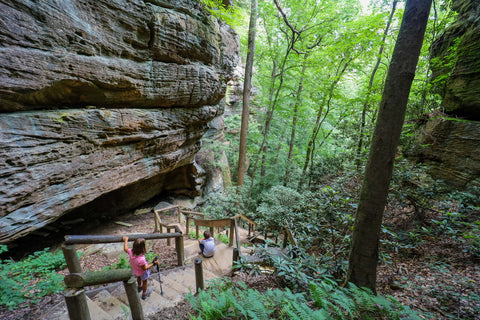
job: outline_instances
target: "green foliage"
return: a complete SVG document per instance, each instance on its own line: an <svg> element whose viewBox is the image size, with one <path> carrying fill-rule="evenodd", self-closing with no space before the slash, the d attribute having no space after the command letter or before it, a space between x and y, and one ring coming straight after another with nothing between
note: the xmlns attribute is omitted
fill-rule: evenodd
<svg viewBox="0 0 480 320"><path fill-rule="evenodd" d="M275 269L275 274L283 278L287 286L295 292L303 292L307 290L310 282L321 279L330 278L330 270L327 262L329 258L316 257L312 255L307 255L304 251L299 248L291 248L289 256L272 256L271 259L272 265Z"/></svg>
<svg viewBox="0 0 480 320"><path fill-rule="evenodd" d="M446 87L448 81L453 74L458 57L457 51L462 40L461 36L453 40L449 47L446 51L444 55L440 57L435 57L430 60L432 65L433 69L437 70L437 76L432 82L435 87L439 91L443 93Z"/></svg>
<svg viewBox="0 0 480 320"><path fill-rule="evenodd" d="M241 22L242 18L242 14L240 10L236 7L234 5L227 7L224 5L222 0L200 0L200 1L208 11L211 15L226 22L228 24L233 28Z"/></svg>
<svg viewBox="0 0 480 320"><path fill-rule="evenodd" d="M200 209L201 212L206 214L209 219L219 219L227 217L232 217L238 214L242 214L246 212L245 206L244 205L246 197L243 190L239 193L236 192L237 188L235 187L227 187L223 192L211 193L205 198L205 202Z"/></svg>
<svg viewBox="0 0 480 320"><path fill-rule="evenodd" d="M104 267L103 270L108 270L123 269L130 268L129 260L127 254L124 252L122 252L119 256L119 261L113 265Z"/></svg>
<svg viewBox="0 0 480 320"><path fill-rule="evenodd" d="M259 265L255 263L250 261L247 257L241 256L240 256L238 261L235 261L232 269L243 273L247 273L252 276L259 275L261 274L261 270ZM252 256L255 253L251 252Z"/></svg>
<svg viewBox="0 0 480 320"><path fill-rule="evenodd" d="M401 305L392 297L377 296L366 290L358 288L352 284L347 288L339 287L334 281L310 282L308 293L294 293L289 290L272 289L262 292L247 288L246 284L240 283L235 285L226 279L218 281L209 286L208 290L199 292L196 297L191 294L187 295L188 300L194 308L196 314L190 318L207 320L224 319L302 319L306 320L331 319L422 319L408 308Z"/></svg>
<svg viewBox="0 0 480 320"><path fill-rule="evenodd" d="M225 244L229 244L230 239L229 238L227 235L223 234L218 234L217 237L221 242Z"/></svg>
<svg viewBox="0 0 480 320"><path fill-rule="evenodd" d="M255 220L259 225L258 229L263 230L274 231L290 224L290 222L296 221L298 216L301 212L301 194L295 190L287 187L277 185L266 191L262 194L259 206L258 205Z"/></svg>
<svg viewBox="0 0 480 320"><path fill-rule="evenodd" d="M11 310L17 308L22 304L26 302L31 303L36 303L40 297L51 294L60 292L64 288L63 283L63 276L56 274L55 271L60 269L65 268L66 264L62 252L59 250L50 253L46 247L43 251L38 251L21 261L17 262L10 260L0 260L0 304ZM4 245L0 245L0 253L6 252L8 248Z"/></svg>
<svg viewBox="0 0 480 320"><path fill-rule="evenodd" d="M310 284L310 293L317 306L328 311L333 319L421 319L418 315L408 308L403 306L392 297L384 297L380 295L376 295L365 288L360 288L351 283L345 288L338 286L337 282L329 281L325 281L318 283L314 282Z"/></svg>

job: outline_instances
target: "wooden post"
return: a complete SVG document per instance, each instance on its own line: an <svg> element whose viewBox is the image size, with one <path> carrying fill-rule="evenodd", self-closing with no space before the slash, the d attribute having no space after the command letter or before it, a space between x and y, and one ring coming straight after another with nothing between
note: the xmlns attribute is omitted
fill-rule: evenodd
<svg viewBox="0 0 480 320"><path fill-rule="evenodd" d="M194 262L195 266L195 271L196 287L196 291L197 295L199 291L201 288L203 291L204 287L203 270L202 263L202 259L200 258L195 258Z"/></svg>
<svg viewBox="0 0 480 320"><path fill-rule="evenodd" d="M233 219L234 223L235 234L236 246L239 250L240 248L240 241L238 232L237 219Z"/></svg>
<svg viewBox="0 0 480 320"><path fill-rule="evenodd" d="M194 226L196 227L196 239L199 239L199 226L198 225Z"/></svg>
<svg viewBox="0 0 480 320"><path fill-rule="evenodd" d="M233 255L232 264L234 267L236 261L237 263L239 260L239 252L240 252L239 248L234 248L233 251Z"/></svg>
<svg viewBox="0 0 480 320"><path fill-rule="evenodd" d="M251 235L252 224L250 223L248 223L248 237L252 236Z"/></svg>
<svg viewBox="0 0 480 320"><path fill-rule="evenodd" d="M190 218L187 214L186 217L186 230L187 240L189 237L189 228Z"/></svg>
<svg viewBox="0 0 480 320"><path fill-rule="evenodd" d="M82 269L77 254L76 250L74 245L68 245L62 244L62 249L68 269L70 273L82 273Z"/></svg>
<svg viewBox="0 0 480 320"><path fill-rule="evenodd" d="M91 320L90 316L87 303L85 291L84 289L75 289L67 288L64 294L65 299L70 320Z"/></svg>
<svg viewBox="0 0 480 320"><path fill-rule="evenodd" d="M154 210L155 229L154 232L160 232L161 234L160 227L161 229L159 216L157 212L157 211Z"/></svg>
<svg viewBox="0 0 480 320"><path fill-rule="evenodd" d="M178 219L178 223L181 223L181 211L179 207L177 206L176 210L177 208Z"/></svg>
<svg viewBox="0 0 480 320"><path fill-rule="evenodd" d="M230 231L229 244L230 247L233 246L235 230L235 219L231 219L230 227Z"/></svg>
<svg viewBox="0 0 480 320"><path fill-rule="evenodd" d="M137 282L135 277L132 277L128 280L123 282L126 292L132 315L132 319L135 320L144 320L143 310L142 307L139 295L137 292Z"/></svg>
<svg viewBox="0 0 480 320"><path fill-rule="evenodd" d="M177 256L178 266L183 266L184 264L184 241L183 236L181 236L175 238L175 244Z"/></svg>
<svg viewBox="0 0 480 320"><path fill-rule="evenodd" d="M167 246L171 246L171 238L168 238L167 241ZM166 227L167 233L170 233L171 228L170 227Z"/></svg>
<svg viewBox="0 0 480 320"><path fill-rule="evenodd" d="M212 238L214 235L214 227L210 227L210 231Z"/></svg>

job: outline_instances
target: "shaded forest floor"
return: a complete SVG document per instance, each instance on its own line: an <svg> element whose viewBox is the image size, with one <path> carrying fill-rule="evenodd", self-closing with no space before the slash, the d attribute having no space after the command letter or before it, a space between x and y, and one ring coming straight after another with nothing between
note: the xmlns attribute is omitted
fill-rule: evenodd
<svg viewBox="0 0 480 320"><path fill-rule="evenodd" d="M462 242L456 237L447 237L418 235L414 230L418 229L410 214L401 207L391 207L385 218L385 225L391 230L402 230L415 245L395 245L394 239L385 239L381 254L383 263L378 267L377 287L380 294L391 295L403 304L424 314L425 319L465 319L480 320L480 264L465 249ZM150 214L133 215L127 214L95 228L89 227L84 230L89 234L114 234L147 233L152 232L153 220ZM0 310L1 319L38 319L42 311L63 301L63 295L52 295L43 298L35 305L23 307L13 311ZM270 288L281 288L282 284L276 277L268 276L251 277L244 275L237 275L233 281L243 281L251 287L261 291ZM82 256L81 262L83 269L98 270L118 263L118 257L110 258L98 253ZM176 306L165 310L157 319L187 319L195 312L186 300ZM151 250L160 255L163 270L177 266L173 246L166 246L166 239L165 244L156 246ZM131 224L131 228L114 223L119 220ZM432 216L426 217L425 222L434 219L436 213L432 212ZM66 270L59 272L65 274Z"/></svg>
<svg viewBox="0 0 480 320"><path fill-rule="evenodd" d="M470 252L468 243L460 236L441 232L435 235L428 234L428 230L437 230L442 227L430 222L442 219L439 211L428 211L421 225L412 218L412 208L404 208L400 206L395 206L386 213L384 224L387 228L407 238L402 240L403 246L386 235L381 255L383 262L378 268L377 279L377 290L383 295L392 295L404 305L409 306L413 309L425 313L426 319L480 319L480 260ZM479 212L470 213L478 218ZM419 232L419 227L425 232Z"/></svg>

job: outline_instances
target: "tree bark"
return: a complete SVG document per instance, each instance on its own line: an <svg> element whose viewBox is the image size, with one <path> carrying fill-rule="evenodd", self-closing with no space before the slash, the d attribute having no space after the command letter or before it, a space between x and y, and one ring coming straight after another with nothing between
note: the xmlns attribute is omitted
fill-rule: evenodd
<svg viewBox="0 0 480 320"><path fill-rule="evenodd" d="M364 178L360 194L360 198L353 231L347 280L361 287L366 287L376 292L376 271L378 259L378 246L382 220L392 173L394 159L405 115L406 107L410 90L423 41L432 0L407 0L404 14L389 68L379 110L378 118L373 136Z"/></svg>
<svg viewBox="0 0 480 320"><path fill-rule="evenodd" d="M251 11L249 27L248 44L248 52L246 61L244 85L243 96L242 118L240 135L239 152L238 171L237 186L242 186L244 182L245 167L246 149L248 130L250 97L251 89L251 84L253 64L255 49L256 22L257 16L257 0L251 0Z"/></svg>

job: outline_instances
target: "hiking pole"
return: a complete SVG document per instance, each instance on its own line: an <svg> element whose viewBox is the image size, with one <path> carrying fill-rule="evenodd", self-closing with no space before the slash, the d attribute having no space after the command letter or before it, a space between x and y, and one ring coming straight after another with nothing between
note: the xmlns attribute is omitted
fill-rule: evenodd
<svg viewBox="0 0 480 320"><path fill-rule="evenodd" d="M159 264L156 264L156 266L158 274L159 282L161 291L161 295L163 295L164 294L162 286L162 282L160 278ZM160 257L156 256L153 261L153 263L159 259L159 258Z"/></svg>

